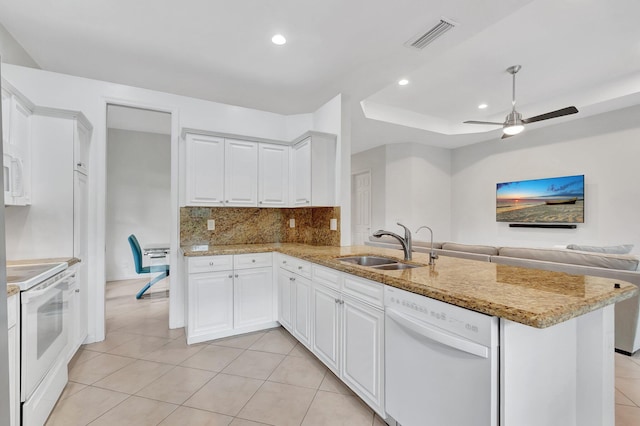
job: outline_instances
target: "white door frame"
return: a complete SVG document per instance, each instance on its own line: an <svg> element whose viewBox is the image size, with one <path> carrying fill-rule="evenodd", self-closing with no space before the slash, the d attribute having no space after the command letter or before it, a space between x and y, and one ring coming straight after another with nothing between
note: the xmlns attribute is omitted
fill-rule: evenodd
<svg viewBox="0 0 640 426"><path fill-rule="evenodd" d="M179 279L181 275L179 268L178 256L179 246L179 147L180 131L179 109L174 106L151 104L138 99L107 97L102 97L102 106L104 120L96 130L100 133L92 141L96 148L91 150L93 155L92 168L89 179L95 179L93 185L95 192L94 226L95 238L89 248L94 261L89 263L94 265L93 273L89 272L90 282L89 289L88 300L90 304L88 321L89 331L88 342L105 340L105 286L106 282L105 265L106 233L106 181L107 139L106 118L108 105L114 105L152 110L171 114L171 188L170 253L169 258L170 268L173 272L169 277L170 298L169 303L169 328L179 328L184 326L184 290Z"/></svg>

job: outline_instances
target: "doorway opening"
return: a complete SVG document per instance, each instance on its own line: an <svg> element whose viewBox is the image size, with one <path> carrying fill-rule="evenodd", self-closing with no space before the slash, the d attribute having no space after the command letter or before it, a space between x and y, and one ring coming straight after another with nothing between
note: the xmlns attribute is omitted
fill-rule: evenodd
<svg viewBox="0 0 640 426"><path fill-rule="evenodd" d="M163 271L168 272L170 243L171 235L171 134L172 122L171 113L114 104L107 104L106 168L105 261L105 293L116 294L126 300L126 306L130 306L137 296L158 299L165 299L167 316L165 323L168 329L168 301L171 276L163 277ZM136 256L134 247L130 242L130 236L134 236L140 249ZM113 312L105 312L107 318L117 314L118 310L114 308ZM145 290L149 282L154 284ZM126 294L117 294L125 289Z"/></svg>
<svg viewBox="0 0 640 426"><path fill-rule="evenodd" d="M363 245L368 239L371 232L371 170L364 171L352 174L351 190L352 210L352 244L357 245Z"/></svg>

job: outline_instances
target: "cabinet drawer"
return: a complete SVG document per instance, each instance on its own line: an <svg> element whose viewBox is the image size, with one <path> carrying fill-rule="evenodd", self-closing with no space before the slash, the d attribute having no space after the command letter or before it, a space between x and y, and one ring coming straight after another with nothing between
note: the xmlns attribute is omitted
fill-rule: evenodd
<svg viewBox="0 0 640 426"><path fill-rule="evenodd" d="M297 258L285 255L280 255L280 261L279 266L282 268L294 273L310 279L311 277L311 263Z"/></svg>
<svg viewBox="0 0 640 426"><path fill-rule="evenodd" d="M234 269L247 269L252 268L267 267L272 266L272 255L271 251L266 253L254 253L235 255L233 263L234 263Z"/></svg>
<svg viewBox="0 0 640 426"><path fill-rule="evenodd" d="M222 255L220 256L189 257L188 272L193 273L214 272L218 271L231 270L233 269L233 255Z"/></svg>
<svg viewBox="0 0 640 426"><path fill-rule="evenodd" d="M377 282L354 276L345 274L343 280L343 293L351 296L377 307L383 307L383 284Z"/></svg>
<svg viewBox="0 0 640 426"><path fill-rule="evenodd" d="M16 324L17 318L17 307L18 295L13 295L7 299L7 310L8 328L10 328Z"/></svg>
<svg viewBox="0 0 640 426"><path fill-rule="evenodd" d="M334 289L340 292L341 288L341 273L335 270L325 267L313 264L312 267L312 280Z"/></svg>

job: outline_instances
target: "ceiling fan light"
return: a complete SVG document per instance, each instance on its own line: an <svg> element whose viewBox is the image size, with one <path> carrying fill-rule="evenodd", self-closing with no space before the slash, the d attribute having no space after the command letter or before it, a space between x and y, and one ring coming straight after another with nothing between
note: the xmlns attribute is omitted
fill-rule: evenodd
<svg viewBox="0 0 640 426"><path fill-rule="evenodd" d="M524 126L520 124L514 124L512 125L506 125L503 129L503 133L512 136L512 135L516 135L520 133L524 130Z"/></svg>

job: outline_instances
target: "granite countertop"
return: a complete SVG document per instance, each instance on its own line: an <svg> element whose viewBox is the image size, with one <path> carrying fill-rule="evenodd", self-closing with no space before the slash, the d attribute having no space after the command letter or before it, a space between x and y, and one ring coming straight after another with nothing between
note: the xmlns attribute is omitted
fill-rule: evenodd
<svg viewBox="0 0 640 426"><path fill-rule="evenodd" d="M7 266L29 265L36 264L40 264L59 263L66 262L68 265L70 267L82 261L78 258L72 257L66 257L64 258L50 258L34 259L14 260L6 261ZM14 294L19 293L19 286L8 284L7 287L7 298Z"/></svg>
<svg viewBox="0 0 640 426"><path fill-rule="evenodd" d="M297 257L315 263L475 311L503 318L537 328L545 328L631 297L638 292L637 287L629 282L598 277L577 275L535 269L516 267L472 260L441 256L434 267L428 267L428 254L414 252L411 263L425 265L424 267L394 271L383 271L339 261L338 257L352 255L380 255L402 260L402 254L399 250L366 246L334 247L284 244L233 245L212 247L208 251L194 252L188 247L182 247L185 256L202 256L266 252L273 251ZM614 284L620 284L620 289L614 288Z"/></svg>
<svg viewBox="0 0 640 426"><path fill-rule="evenodd" d="M7 298L19 293L20 291L20 287L16 285L10 284L8 284L7 287Z"/></svg>
<svg viewBox="0 0 640 426"><path fill-rule="evenodd" d="M73 257L63 257L59 258L46 258L34 259L14 260L10 260L6 261L7 266L25 265L40 264L59 263L66 262L69 267L81 262L81 260L77 258Z"/></svg>

